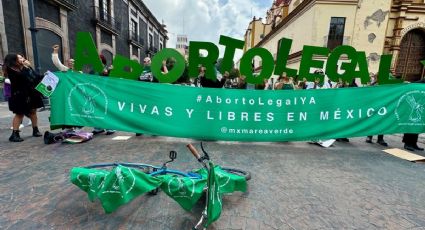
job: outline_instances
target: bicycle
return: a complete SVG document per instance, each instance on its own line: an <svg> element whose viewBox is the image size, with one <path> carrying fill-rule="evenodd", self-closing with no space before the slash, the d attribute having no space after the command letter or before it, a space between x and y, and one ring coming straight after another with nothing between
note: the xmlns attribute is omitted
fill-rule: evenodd
<svg viewBox="0 0 425 230"><path fill-rule="evenodd" d="M200 219L193 229L198 229L202 226L206 227L213 221L217 220L221 212L221 200L218 215L213 218L209 218L208 211L210 195L214 194L218 200L222 194L246 190L246 181L252 178L250 173L243 170L231 168L222 168L211 163L209 155L205 150L201 141L201 148L204 155L200 155L193 145L189 144L187 146L191 152L203 167L199 169L186 172L169 168L168 165L177 158L177 151L170 151L169 156L170 160L167 161L160 166L149 165L151 164L122 162L93 164L88 166L75 168L71 169L71 181L81 189L88 193L89 200L94 201L97 197L101 202L106 213L112 212L122 205L129 202L139 195L146 193L153 195L157 194L159 187L169 196L177 202L185 210L190 211L204 193L206 196L206 204ZM215 185L211 186L210 175L214 175L216 179ZM215 194L211 193L209 188L214 188ZM113 167L111 171L104 170Z"/></svg>

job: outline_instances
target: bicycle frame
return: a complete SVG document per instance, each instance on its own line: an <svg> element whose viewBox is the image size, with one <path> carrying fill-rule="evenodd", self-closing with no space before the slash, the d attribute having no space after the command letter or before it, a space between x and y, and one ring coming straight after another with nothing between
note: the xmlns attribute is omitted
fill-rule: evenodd
<svg viewBox="0 0 425 230"><path fill-rule="evenodd" d="M200 156L197 150L190 144L187 145L188 148L192 153L201 165L209 172L210 172L210 168L207 163L208 163L210 159L208 153L204 150L202 141L201 144L201 148L204 154L204 156ZM205 207L203 211L200 219L197 223L193 228L195 230L199 230L201 226L204 226L202 229L206 229L204 225L204 221L208 219L207 206L208 208L209 198L209 184L207 184L207 187L205 191L206 193L206 198Z"/></svg>
<svg viewBox="0 0 425 230"><path fill-rule="evenodd" d="M191 172L186 173L181 171L172 169L168 169L167 165L165 164L161 167L148 164L138 163L114 162L116 163L101 163L88 166L85 167L88 168L94 168L109 167L121 165L122 166L141 169L142 170L148 168L154 169L151 171L153 172L146 173L152 176L155 176L169 174L180 175L178 176L188 177L192 179L199 179L203 178L199 174Z"/></svg>
<svg viewBox="0 0 425 230"><path fill-rule="evenodd" d="M195 147L189 144L187 146L197 160L202 166L203 170L199 170L198 173L190 172L184 172L177 170L168 168L168 164L172 162L176 159L177 153L174 151L170 151L170 160L162 164L162 166L158 166L141 163L118 162L108 163L99 163L83 167L88 169L99 168L104 168L122 166L139 170L152 177L158 177L158 181L174 180L174 177L162 177L160 176L170 174L192 179L201 179L203 190L206 194L205 199L205 206L199 220L193 228L194 230L206 229L210 222L217 220L220 214L216 212L216 206L212 207L209 207L210 199L215 200L215 198L209 196L217 193L211 193L210 188L217 183L217 180L209 176L216 176L215 172L215 168L210 168L215 165L210 163L210 157L203 147L203 143L201 141L201 145L203 156L199 154ZM250 179L250 174L242 170L230 168L223 168L219 167L220 169L232 174L242 174L245 178L245 184L249 177ZM87 192L85 186L81 184L82 182L78 179L79 175L74 174L72 182L82 189ZM143 193L148 192L152 195L155 195L158 191L160 184L159 184L152 189L149 188L150 191L143 191ZM246 184L237 190L233 189L227 191L227 192L240 191L246 191ZM91 198L89 192L89 199L93 199L95 197L101 198L94 190L95 194L91 194ZM200 199L202 190L198 186L197 194L198 194L196 199ZM83 171L88 173L85 180L91 180L90 175L92 171ZM119 206L109 207L109 213L117 209L121 204ZM119 172L114 172L113 176L119 177ZM179 203L183 207L188 210L187 205L185 206ZM77 179L81 183L74 183ZM210 217L208 216L210 211L212 213ZM191 203L189 208L194 207ZM208 220L212 217L211 221ZM174 197L167 193L170 196Z"/></svg>

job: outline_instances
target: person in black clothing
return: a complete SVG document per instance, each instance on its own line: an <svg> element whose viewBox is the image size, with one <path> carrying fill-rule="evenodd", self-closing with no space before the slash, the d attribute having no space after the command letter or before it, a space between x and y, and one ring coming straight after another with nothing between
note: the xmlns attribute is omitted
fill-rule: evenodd
<svg viewBox="0 0 425 230"><path fill-rule="evenodd" d="M348 87L358 87L357 83L356 82L355 78L354 77L349 85L348 83ZM349 139L347 138L336 138L336 141L341 142L349 142ZM340 88L347 87L343 85L345 84L342 85L338 87L342 87ZM345 85L347 85L346 83Z"/></svg>
<svg viewBox="0 0 425 230"><path fill-rule="evenodd" d="M370 73L370 80L369 84L370 86L374 86L378 84L377 77L374 73ZM377 143L385 147L389 145L384 141L384 135L380 134L377 138ZM372 143L373 136L367 136L366 140L364 141L367 143Z"/></svg>
<svg viewBox="0 0 425 230"><path fill-rule="evenodd" d="M201 86L207 88L222 88L224 85L228 77L226 74L219 80L218 79L212 80L206 77L205 75L205 71L206 71L205 67L201 67L200 70L199 76L198 76L200 83Z"/></svg>
<svg viewBox="0 0 425 230"><path fill-rule="evenodd" d="M422 151L425 149L420 147L417 144L419 134L415 134L405 133L403 137L404 147L407 150L412 151L419 150L417 151Z"/></svg>
<svg viewBox="0 0 425 230"><path fill-rule="evenodd" d="M151 61L150 57L145 57L143 61L144 66L143 71L140 76L139 79L141 81L146 82L159 83L158 79L152 74L151 67ZM166 61L164 60L163 60L161 68L161 72L164 74L166 74L168 73L168 69L166 65ZM141 133L136 133L136 136L140 136L143 134Z"/></svg>
<svg viewBox="0 0 425 230"><path fill-rule="evenodd" d="M11 96L8 101L9 105L9 110L13 112L15 115L13 119L13 132L9 139L12 142L19 142L23 141L19 134L19 126L22 122L24 116L29 117L32 123L33 131L33 136L38 137L42 136L37 126L38 120L36 112L36 109L43 107L43 103L41 95L38 91L35 90L35 86L40 82L43 76L38 74L30 67L30 63L22 56L17 54L9 54L5 57L3 71L10 80L11 82Z"/></svg>
<svg viewBox="0 0 425 230"><path fill-rule="evenodd" d="M102 63L104 68L103 69L101 73L98 74L101 76L109 76L109 75L111 68L107 65L107 61L105 57L101 54L100 53L99 57ZM115 130L110 129L106 129L106 130L101 128L95 127L93 131L92 132L94 135L102 133L106 131L106 135L111 135L115 133Z"/></svg>
<svg viewBox="0 0 425 230"><path fill-rule="evenodd" d="M417 144L418 139L419 135L420 134L417 134L405 133L403 137L404 148L407 150L412 151L419 150L417 151L422 151L425 149L420 147ZM417 83L425 83L425 79L422 79L416 82Z"/></svg>

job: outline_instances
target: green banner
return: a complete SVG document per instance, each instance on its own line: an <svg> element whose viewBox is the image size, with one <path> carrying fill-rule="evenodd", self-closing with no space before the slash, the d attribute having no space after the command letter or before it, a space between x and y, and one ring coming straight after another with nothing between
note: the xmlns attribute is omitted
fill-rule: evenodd
<svg viewBox="0 0 425 230"><path fill-rule="evenodd" d="M423 133L425 129L424 107L425 101L425 84L399 84L368 87L313 90L273 91L200 88L176 85L140 82L122 79L103 77L70 72L58 73L59 83L51 98L51 125L74 125L106 128L138 133L147 133L159 135L211 140L246 141L297 141L317 139L324 139L398 133Z"/></svg>

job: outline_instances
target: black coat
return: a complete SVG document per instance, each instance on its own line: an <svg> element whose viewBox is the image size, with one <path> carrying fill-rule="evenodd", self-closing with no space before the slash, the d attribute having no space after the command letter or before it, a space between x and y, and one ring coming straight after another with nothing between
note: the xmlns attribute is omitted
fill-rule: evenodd
<svg viewBox="0 0 425 230"><path fill-rule="evenodd" d="M20 71L16 71L10 68L7 68L7 75L11 82L11 96L9 99L9 110L16 114L22 114L27 115L34 109L43 107L42 96L36 89L35 91L35 86L40 82L43 76L36 73L33 69L29 68L24 68Z"/></svg>
<svg viewBox="0 0 425 230"><path fill-rule="evenodd" d="M226 80L224 77L219 81L216 79L217 80L212 80L205 77L206 76L201 76L200 78L199 76L201 86L207 88L222 88Z"/></svg>

